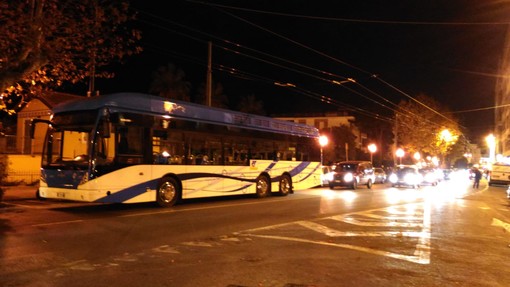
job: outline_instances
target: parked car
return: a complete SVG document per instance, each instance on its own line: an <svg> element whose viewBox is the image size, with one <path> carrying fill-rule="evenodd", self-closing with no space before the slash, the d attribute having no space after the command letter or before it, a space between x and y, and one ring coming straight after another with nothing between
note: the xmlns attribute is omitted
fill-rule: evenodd
<svg viewBox="0 0 510 287"><path fill-rule="evenodd" d="M405 186L415 188L419 187L423 180L423 176L419 172L417 166L404 165L400 165L395 167L393 171L389 177L389 181L390 181L393 187L400 186Z"/></svg>
<svg viewBox="0 0 510 287"><path fill-rule="evenodd" d="M337 163L332 166L332 171L329 183L329 187L333 189L338 186L347 187L354 189L358 188L359 185L366 185L370 189L375 180L374 169L371 162L367 161L343 161Z"/></svg>
<svg viewBox="0 0 510 287"><path fill-rule="evenodd" d="M421 184L436 186L440 180L439 175L440 174L442 175L442 173L437 173L439 172L436 169L432 168L423 168L419 169L419 171L422 176L422 180Z"/></svg>
<svg viewBox="0 0 510 287"><path fill-rule="evenodd" d="M374 168L374 177L375 175L374 183L385 183L387 179L387 175L383 168Z"/></svg>
<svg viewBox="0 0 510 287"><path fill-rule="evenodd" d="M322 166L321 182L321 186L328 186L330 181L332 177L331 166Z"/></svg>

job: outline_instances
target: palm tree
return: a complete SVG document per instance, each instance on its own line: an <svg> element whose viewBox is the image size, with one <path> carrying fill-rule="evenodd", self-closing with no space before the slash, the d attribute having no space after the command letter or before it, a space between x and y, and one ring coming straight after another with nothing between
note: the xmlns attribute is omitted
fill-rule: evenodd
<svg viewBox="0 0 510 287"><path fill-rule="evenodd" d="M221 83L217 83L213 82L212 86L211 105L211 106L221 108L228 108L229 106L229 102L228 98L224 93L223 85ZM206 105L207 103L205 94L205 83L202 83L198 89L195 100L196 103L202 104Z"/></svg>
<svg viewBox="0 0 510 287"><path fill-rule="evenodd" d="M256 98L254 94L249 94L251 95L243 96L240 100L240 101L238 105L238 110L242 112L260 115L265 115L264 107L263 106L263 102L259 100L256 100Z"/></svg>
<svg viewBox="0 0 510 287"><path fill-rule="evenodd" d="M166 98L186 101L190 102L190 96L191 84L186 80L186 76L183 70L176 67L172 62L164 66L159 67L152 75L152 81L150 85L149 93L158 95Z"/></svg>

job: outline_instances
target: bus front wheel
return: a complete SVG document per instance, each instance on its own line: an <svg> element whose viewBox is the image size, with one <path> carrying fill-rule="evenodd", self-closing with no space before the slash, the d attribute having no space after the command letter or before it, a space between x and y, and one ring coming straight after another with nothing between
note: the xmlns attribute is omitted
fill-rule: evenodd
<svg viewBox="0 0 510 287"><path fill-rule="evenodd" d="M270 195L270 182L267 176L262 175L258 177L256 181L256 196L259 198L268 197L266 196Z"/></svg>
<svg viewBox="0 0 510 287"><path fill-rule="evenodd" d="M174 178L168 177L164 177L161 181L157 188L156 201L159 206L164 207L170 207L176 204L179 198L180 194L179 186L177 182Z"/></svg>
<svg viewBox="0 0 510 287"><path fill-rule="evenodd" d="M286 175L282 175L280 179L279 186L279 195L283 196L287 196L288 194L292 192L292 182L290 176Z"/></svg>

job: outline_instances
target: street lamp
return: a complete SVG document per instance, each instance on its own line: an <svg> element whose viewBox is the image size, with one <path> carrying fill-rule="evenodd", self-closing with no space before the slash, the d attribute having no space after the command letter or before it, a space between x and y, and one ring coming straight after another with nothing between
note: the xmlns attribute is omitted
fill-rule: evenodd
<svg viewBox="0 0 510 287"><path fill-rule="evenodd" d="M495 158L495 151L496 139L494 135L492 134L491 134L486 137L486 141L489 148L489 162L492 163L494 162Z"/></svg>
<svg viewBox="0 0 510 287"><path fill-rule="evenodd" d="M374 154L377 150L377 146L376 145L372 143L373 144L369 144L368 146L368 149L370 153L370 160L372 163L373 159L373 152Z"/></svg>
<svg viewBox="0 0 510 287"><path fill-rule="evenodd" d="M404 150L401 148L400 148L396 150L396 155L399 159L399 164L402 164L402 158L405 154Z"/></svg>
<svg viewBox="0 0 510 287"><path fill-rule="evenodd" d="M320 159L321 167L323 164L323 147L324 147L328 144L329 140L327 136L323 135L322 134L319 138L320 152Z"/></svg>

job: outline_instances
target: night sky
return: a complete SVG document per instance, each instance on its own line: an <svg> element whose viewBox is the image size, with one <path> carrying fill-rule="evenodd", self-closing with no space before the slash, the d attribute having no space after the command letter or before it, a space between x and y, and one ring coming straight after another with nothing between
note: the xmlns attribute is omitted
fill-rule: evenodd
<svg viewBox="0 0 510 287"><path fill-rule="evenodd" d="M125 64L117 67L116 78L108 81L97 80L96 87L103 93L126 91L147 92L151 74L160 66L173 63L183 70L195 89L206 79L207 42L212 41L213 80L222 84L233 109L240 97L252 94L264 103L264 108L269 115L331 111L354 107L367 115L392 115L391 107L402 99L422 93L434 98L455 112L475 143L493 129L493 109L486 109L494 106L495 82L498 76L498 65L502 55L510 13L510 2L497 0L433 1L386 0L378 1L310 1L296 0L266 1L151 1L131 0L131 6L139 13L137 25L143 32L142 44L144 52L127 60ZM343 82L349 77L357 82L335 85L332 81ZM293 84L292 88L277 86L275 82ZM329 104L319 99L332 99ZM234 68L236 73L227 72Z"/></svg>

